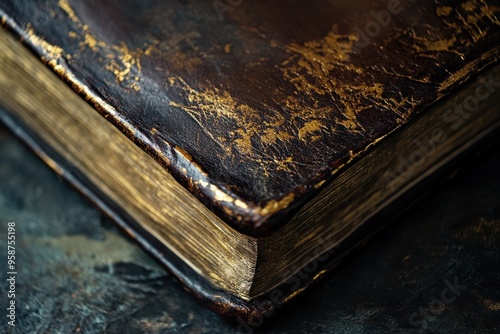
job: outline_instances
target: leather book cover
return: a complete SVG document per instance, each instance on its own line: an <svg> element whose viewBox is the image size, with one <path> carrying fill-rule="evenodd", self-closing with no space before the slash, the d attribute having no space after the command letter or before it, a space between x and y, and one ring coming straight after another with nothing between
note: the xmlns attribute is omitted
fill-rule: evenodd
<svg viewBox="0 0 500 334"><path fill-rule="evenodd" d="M395 0L355 1L225 1L55 0L23 1L5 0L0 6L1 23L101 114L166 169L200 201L234 229L255 237L268 235L282 226L337 175L398 129L410 123L413 118L463 86L468 80L499 59L500 43L500 6L494 1L481 0L461 1L399 1ZM139 241L173 271L194 292L210 302L212 308L230 318L265 313L262 308L213 290L189 274L190 268L169 258L162 246L138 234ZM91 191L88 195L124 226L134 226L111 204ZM36 135L11 121L10 126L36 150L51 152L35 140ZM82 189L94 189L82 178L69 181Z"/></svg>

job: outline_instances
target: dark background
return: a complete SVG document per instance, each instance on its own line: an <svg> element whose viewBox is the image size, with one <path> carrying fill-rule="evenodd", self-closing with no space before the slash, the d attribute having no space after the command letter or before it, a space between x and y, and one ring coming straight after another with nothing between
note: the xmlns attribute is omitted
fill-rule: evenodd
<svg viewBox="0 0 500 334"><path fill-rule="evenodd" d="M183 289L179 283L78 193L63 181L8 132L0 128L0 280L0 332L6 333L233 333L239 329L229 324L207 309ZM458 172L454 172L438 189L400 217L373 240L295 302L281 314L257 331L267 333L491 333L500 331L500 146L489 147L480 157L470 157ZM16 221L17 275L16 295L17 317L15 329L6 325L6 229L8 221ZM448 284L455 285L455 279L458 285L467 287L457 291L455 296L448 291L444 296L450 303L443 302L441 294ZM242 332L250 331L240 326Z"/></svg>

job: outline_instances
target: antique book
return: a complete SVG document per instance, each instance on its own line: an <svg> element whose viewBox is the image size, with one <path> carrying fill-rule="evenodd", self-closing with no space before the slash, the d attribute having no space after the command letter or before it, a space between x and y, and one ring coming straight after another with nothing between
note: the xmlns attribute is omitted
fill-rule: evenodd
<svg viewBox="0 0 500 334"><path fill-rule="evenodd" d="M355 1L279 2L63 0L5 1L0 6L1 23L0 80L0 119L57 172L108 214L212 309L231 320L258 325L333 268L344 257L421 195L453 162L496 137L500 119L498 110L500 79L499 59L500 43L500 7L493 1Z"/></svg>

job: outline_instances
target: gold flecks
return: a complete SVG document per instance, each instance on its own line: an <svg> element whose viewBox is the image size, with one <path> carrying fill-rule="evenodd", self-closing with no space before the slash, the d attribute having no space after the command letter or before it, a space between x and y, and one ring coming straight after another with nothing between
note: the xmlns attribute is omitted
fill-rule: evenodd
<svg viewBox="0 0 500 334"><path fill-rule="evenodd" d="M481 219L477 224L471 225L460 231L455 234L454 237L460 240L472 240L475 238L480 238L483 244L491 244L495 240L500 233L500 221L496 220L491 220Z"/></svg>
<svg viewBox="0 0 500 334"><path fill-rule="evenodd" d="M357 41L357 37L353 35L342 35L335 33L336 27L334 26L332 30L323 39L317 40L309 41L301 45L293 43L285 47L288 51L302 56L303 60L317 65L316 69L320 69L325 72L328 72L336 66L345 66L350 58L350 54L352 51L353 44Z"/></svg>
<svg viewBox="0 0 500 334"><path fill-rule="evenodd" d="M252 155L253 150L252 139L252 138L255 133L254 129L250 128L251 129L240 128L235 131L235 133L240 137L236 139L235 138L234 142L239 148L242 153L246 155Z"/></svg>
<svg viewBox="0 0 500 334"><path fill-rule="evenodd" d="M278 141L289 141L295 137L291 131L284 128L280 129L284 123L283 115L279 114L274 117L272 115L263 122L258 122L259 113L245 104L237 102L227 91L222 91L217 88L207 88L200 90L193 88L180 77L170 77L167 82L172 86L181 88L186 95L187 103L182 103L170 100L169 105L184 110L204 131L218 145L225 151L236 150L242 155L251 156L253 160L261 165L263 174L268 176L267 165L272 164L275 169L289 171L293 161L290 157L283 158L268 154L263 150L255 148L261 144L265 146L273 145ZM214 120L220 121L236 122L236 127L229 131L229 136L216 136L206 128L206 124Z"/></svg>
<svg viewBox="0 0 500 334"><path fill-rule="evenodd" d="M76 15L74 11L68 1L69 0L59 0L59 2L58 4L60 8L64 10L72 21L76 23L80 21L78 17Z"/></svg>
<svg viewBox="0 0 500 334"><path fill-rule="evenodd" d="M315 136L311 136L310 140L311 142L315 142L321 140L323 137L319 135L313 135Z"/></svg>
<svg viewBox="0 0 500 334"><path fill-rule="evenodd" d="M277 140L278 139L277 134L274 130L275 129L266 129L264 133L260 138L262 142L263 143L267 145L274 144Z"/></svg>
<svg viewBox="0 0 500 334"><path fill-rule="evenodd" d="M495 311L500 311L500 303L485 299L483 302L485 306L488 310Z"/></svg>
<svg viewBox="0 0 500 334"><path fill-rule="evenodd" d="M135 91L139 91L140 89L139 82L140 84L140 73L142 70L141 59L144 54L150 54L152 49L155 46L150 46L144 50L138 49L134 50L130 50L126 44L123 41L121 44L113 47L117 54L118 55L111 54L107 57L110 59L109 63L104 67L111 71L115 75L117 83Z"/></svg>
<svg viewBox="0 0 500 334"><path fill-rule="evenodd" d="M270 215L276 212L278 212L282 210L287 208L294 200L295 199L295 195L294 193L290 193L278 201L276 200L271 200L260 210L260 214L264 216Z"/></svg>
<svg viewBox="0 0 500 334"><path fill-rule="evenodd" d="M106 45L104 42L100 41L97 40L90 32L88 25L84 25L83 24L82 29L84 33L84 41L80 44L81 46L86 45L94 52L98 52L98 46L103 47Z"/></svg>
<svg viewBox="0 0 500 334"><path fill-rule="evenodd" d="M154 135L159 131L155 128L152 128L150 132L153 136Z"/></svg>
<svg viewBox="0 0 500 334"><path fill-rule="evenodd" d="M238 199L237 198L234 202L235 206L236 206L243 209L248 209L248 205L244 202Z"/></svg>
<svg viewBox="0 0 500 334"><path fill-rule="evenodd" d="M66 70L63 66L58 64L53 67L54 73L55 71L58 75L62 76L66 74Z"/></svg>
<svg viewBox="0 0 500 334"><path fill-rule="evenodd" d="M93 52L97 52L99 47L104 47L106 44L103 42L96 39L94 35L90 31L88 25L82 24L80 20L67 0L59 0L59 6L78 27L82 29L83 39L79 46L88 46ZM70 37L75 38L79 35L74 32L70 32Z"/></svg>
<svg viewBox="0 0 500 334"><path fill-rule="evenodd" d="M467 78L480 61L480 59L477 59L468 63L459 70L451 75L445 80L440 84L439 91L440 93L446 90L453 85ZM492 56L498 55L499 50L495 49L490 50L483 55L481 59L488 58Z"/></svg>
<svg viewBox="0 0 500 334"><path fill-rule="evenodd" d="M250 207L245 202L230 195L225 192L221 189L215 185L202 180L194 182L200 187L209 190L212 194L212 199L218 202L230 203L237 207L241 209L247 209ZM233 214L231 208L226 206L222 206L224 211L229 214Z"/></svg>
<svg viewBox="0 0 500 334"><path fill-rule="evenodd" d="M452 52L458 55L463 57L463 54L458 51L452 49L454 45L455 45L457 41L456 35L446 39L440 39L432 41L425 37L414 36L414 40L418 42L414 46L416 53L427 53L448 52Z"/></svg>
<svg viewBox="0 0 500 334"><path fill-rule="evenodd" d="M318 189L322 187L326 182L326 180L323 180L321 181L314 186L315 189Z"/></svg>
<svg viewBox="0 0 500 334"><path fill-rule="evenodd" d="M29 23L25 31L28 36L31 42L42 49L45 55L43 57L48 64L52 67L56 67L58 60L62 58L63 53L63 49L58 46L52 45L47 42L42 38L36 35L33 29Z"/></svg>
<svg viewBox="0 0 500 334"><path fill-rule="evenodd" d="M147 56L151 55L151 53L155 48L158 43L159 42L154 42L154 43L148 46L149 45L146 45L146 49L143 52L143 54Z"/></svg>
<svg viewBox="0 0 500 334"><path fill-rule="evenodd" d="M141 69L140 60L135 53L134 56L130 51L126 44L123 42L118 46L114 46L113 48L120 53L119 60L122 64L124 68L118 68L116 63L111 64L111 68L107 68L113 71L116 76L118 82L123 82L130 72L133 66L136 65L139 70Z"/></svg>
<svg viewBox="0 0 500 334"><path fill-rule="evenodd" d="M474 45L477 41L483 37L488 30L491 23L483 24L484 20L488 20L495 24L500 24L500 22L494 13L492 8L483 0L470 0L460 4L460 6L452 7L442 5L437 2L436 14L444 20L442 21L456 32L451 37L432 39L432 36L417 36L413 34L414 45L411 46L417 53L430 58L435 58L437 54L444 52L453 53L464 59L463 49ZM450 21L449 17L455 10L458 20ZM458 39L457 36L470 36L468 39L462 38Z"/></svg>
<svg viewBox="0 0 500 334"><path fill-rule="evenodd" d="M443 7L438 7L436 11L438 15L438 16L442 17L443 16L449 16L453 9L453 7L449 6L441 6Z"/></svg>
<svg viewBox="0 0 500 334"><path fill-rule="evenodd" d="M322 121L317 120L313 120L305 123L299 130L299 139L304 141L306 136L317 131L320 131L323 125Z"/></svg>
<svg viewBox="0 0 500 334"><path fill-rule="evenodd" d="M290 171L294 166L294 160L287 150L292 140L296 143L298 139L308 143L321 140L327 133L343 127L352 132L365 131L357 116L365 110L374 106L394 111L402 119L408 115L404 113L415 103L402 96L389 98L384 95L384 84L376 81L377 77L364 72L364 67L358 66L351 59L357 38L354 34L347 35L339 33L339 28L334 26L323 38L302 43L292 43L283 47L289 54L289 59L279 66L283 75L283 80L295 87L295 91L284 97L283 113L263 104L257 110L241 101L222 86L204 86L190 87L181 77L169 77L165 84L179 88L182 97L178 100L170 102L170 106L181 108L199 125L203 134L210 136L223 152L237 152L245 158L250 157L263 168L257 170L265 175L272 169ZM95 51L105 48L108 55L106 68L115 75L117 83L124 87L139 91L142 69L141 58L153 54L156 45L144 45L139 48L124 44L107 46L92 35L89 27L81 22L67 0L59 0L59 5L76 25L76 32L69 32L71 38L82 37L81 45ZM480 17L496 20L495 16L487 13L487 6L481 0L465 2L455 8L436 5L436 14L443 18L450 16L454 10L460 11L460 15L452 15L468 22L459 34L467 32L476 39L482 37ZM455 37L447 38L411 35L410 39L415 43L408 48L418 56L446 51L459 53L461 40ZM189 57L185 47L178 50L169 61L185 68L193 67L182 62L188 61L198 65L203 58L195 56L199 47L191 41L202 36L195 32L190 35L175 37L191 46ZM290 204L286 198L281 201L270 201L261 212L273 212ZM463 77L459 74L454 74L440 88L444 89ZM233 52L234 45L227 43L217 47L226 54ZM228 200L232 197L219 189L211 189L220 199ZM210 126L216 120L227 132L215 132ZM483 15L479 17L468 14L479 10ZM456 25L457 29L462 29L459 23L446 21L450 25ZM176 41L172 41L170 46L175 50ZM167 73L178 73L168 67ZM154 134L158 131L153 128L150 133ZM428 77L418 82L429 81ZM315 186L321 187L324 180ZM392 73L391 78L400 74ZM65 70L61 66L57 71ZM351 152L351 158L357 153Z"/></svg>
<svg viewBox="0 0 500 334"><path fill-rule="evenodd" d="M194 163L192 155L187 152L187 151L182 148L178 146L176 146L175 149L178 153L182 155L186 160L192 163Z"/></svg>
<svg viewBox="0 0 500 334"><path fill-rule="evenodd" d="M291 300L304 291L307 287L303 287L295 291L291 294L285 299L285 302L287 302Z"/></svg>
<svg viewBox="0 0 500 334"><path fill-rule="evenodd" d="M326 273L327 273L327 271L329 270L325 269L323 270L322 270L315 275L312 280L313 281L315 281L321 277Z"/></svg>
<svg viewBox="0 0 500 334"><path fill-rule="evenodd" d="M291 172L293 168L294 162L293 157L288 157L284 159L274 159L274 162L276 166L276 170L280 170L288 172Z"/></svg>
<svg viewBox="0 0 500 334"><path fill-rule="evenodd" d="M464 78L464 77L469 75L471 69L475 68L478 62L478 60L477 60L467 64L458 71L449 76L448 78L441 83L439 88L439 92L443 92L444 91Z"/></svg>
<svg viewBox="0 0 500 334"><path fill-rule="evenodd" d="M94 35L91 33L88 25L82 23L69 3L68 0L59 0L59 6L78 27L82 30L83 40L80 44L80 46L87 46L94 52L98 52L98 47L103 47L107 44L103 42L96 39ZM72 30L68 35L73 38L77 38L78 34Z"/></svg>
<svg viewBox="0 0 500 334"><path fill-rule="evenodd" d="M344 35L336 33L337 27L333 26L331 31L322 39L307 42L301 45L291 44L284 47L291 55L289 59L282 64L281 68L285 79L293 84L298 92L309 97L309 103L292 95L287 98L286 105L293 113L292 118L304 119L308 121L316 120L332 113L332 108L328 106L317 106L317 96L327 97L332 101L331 105L336 105L340 107L340 116L335 121L354 132L364 130L358 121L358 115L366 106L366 99L379 100L383 93L383 87L380 83L368 81L361 85L357 85L342 78L346 76L360 76L364 73L362 68L354 65L350 60L350 55L358 38L354 34Z"/></svg>
<svg viewBox="0 0 500 334"><path fill-rule="evenodd" d="M210 185L209 187L210 191L214 194L214 197L215 201L222 202L224 202L236 204L235 201L235 199L231 196L227 194L219 188L214 185ZM239 201L238 203L242 203L244 202Z"/></svg>
<svg viewBox="0 0 500 334"><path fill-rule="evenodd" d="M287 142L294 138L294 136L286 130L278 130L274 127L267 127L263 129L263 133L260 137L261 142L266 145L270 145L275 144L278 140L282 142Z"/></svg>
<svg viewBox="0 0 500 334"><path fill-rule="evenodd" d="M226 150L229 148L206 128L206 121L211 119L234 120L238 122L238 128L231 133L236 137L230 142L236 145L240 152L247 155L252 155L252 145L251 141L256 132L256 124L251 121L251 116L256 114L255 110L244 104L237 103L227 91L221 91L216 88L197 90L190 86L181 77L171 77L169 80L170 85L182 88L186 95L188 103L181 103L170 100L169 105L182 109L208 134L217 145Z"/></svg>

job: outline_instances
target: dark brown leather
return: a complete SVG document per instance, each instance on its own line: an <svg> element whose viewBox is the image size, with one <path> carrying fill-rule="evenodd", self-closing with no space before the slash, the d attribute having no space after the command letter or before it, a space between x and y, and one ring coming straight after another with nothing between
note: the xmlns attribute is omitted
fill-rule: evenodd
<svg viewBox="0 0 500 334"><path fill-rule="evenodd" d="M400 1L391 0L329 1L227 1L58 0L22 1L6 0L1 3L2 24L12 31L101 113L162 164L198 198L234 227L246 233L262 236L286 221L286 217L313 196L338 169L362 154L368 147L407 122L409 118L439 100L480 70L499 59L500 35L500 5L498 1Z"/></svg>

